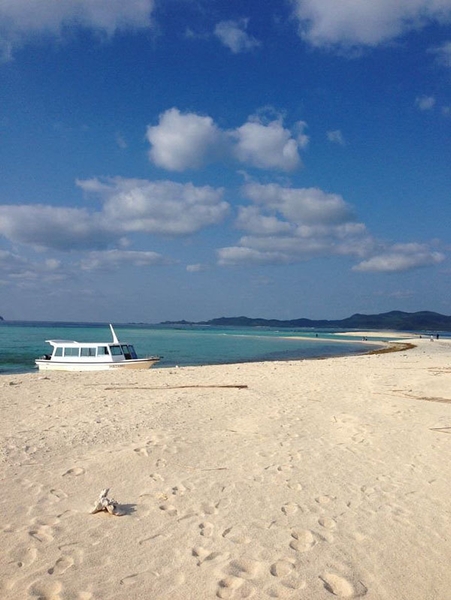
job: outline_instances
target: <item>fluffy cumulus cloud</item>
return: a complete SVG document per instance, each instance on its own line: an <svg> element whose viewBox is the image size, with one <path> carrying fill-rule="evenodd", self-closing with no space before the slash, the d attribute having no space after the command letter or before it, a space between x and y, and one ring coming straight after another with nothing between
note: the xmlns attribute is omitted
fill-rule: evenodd
<svg viewBox="0 0 451 600"><path fill-rule="evenodd" d="M303 133L298 140L293 137L291 131L283 127L282 122L278 119L267 124L263 123L257 119L253 119L244 124L231 134L236 142L234 153L237 159L242 163L262 169L277 169L287 171L291 171L302 165L299 153L299 148L305 146L305 137Z"/></svg>
<svg viewBox="0 0 451 600"><path fill-rule="evenodd" d="M289 188L274 184L263 185L251 182L244 187L244 195L261 208L278 213L297 227L333 225L340 225L354 220L354 215L351 208L340 195L327 193L317 188Z"/></svg>
<svg viewBox="0 0 451 600"><path fill-rule="evenodd" d="M220 223L227 214L229 206L222 198L224 190L213 188L209 186L197 187L190 183L182 184L169 181L153 181L134 179L115 178L103 181L98 179L79 181L78 184L85 192L98 194L103 200L103 209L101 215L102 224L107 230L123 234L138 232L169 236L187 235L195 233L205 227Z"/></svg>
<svg viewBox="0 0 451 600"><path fill-rule="evenodd" d="M274 184L263 185L252 183L244 187L243 194L252 204L240 207L236 223L237 228L246 232L237 245L218 249L218 263L223 266L275 264L290 264L318 257L345 256L358 261L353 270L388 272L403 271L437 264L445 259L442 254L434 251L426 244L396 244L391 246L383 245L372 237L363 223L358 222L351 207L339 195L327 193L317 188L289 188Z"/></svg>
<svg viewBox="0 0 451 600"><path fill-rule="evenodd" d="M56 207L45 205L2 205L0 209L0 234L12 242L29 245L41 249L50 247L56 250L95 248L105 247L114 240L115 233L107 230L102 224L98 213L91 213L85 209L78 209L66 207Z"/></svg>
<svg viewBox="0 0 451 600"><path fill-rule="evenodd" d="M87 193L99 196L102 201L101 209L96 211L85 208L56 207L45 205L0 205L0 234L12 243L28 245L40 249L50 249L60 251L106 250L121 244L122 237L135 233L169 236L190 235L207 226L219 223L226 216L229 206L222 198L223 191L208 186L198 187L191 184L181 184L170 182L116 178L104 180L95 179L78 181L78 186ZM154 255L145 255L144 260L154 259ZM127 254L128 258L138 259L138 255Z"/></svg>
<svg viewBox="0 0 451 600"><path fill-rule="evenodd" d="M192 113L183 114L176 108L172 108L160 115L158 125L147 127L147 139L151 146L149 157L152 162L158 166L173 171L182 171L186 169L201 167L207 160L211 160L212 156L217 155L223 143L223 135L216 126L212 118L208 116L202 116Z"/></svg>
<svg viewBox="0 0 451 600"><path fill-rule="evenodd" d="M354 270L368 272L397 272L439 264L446 258L441 252L434 251L428 246L424 244L412 243L406 244L396 244L371 257L367 260L364 260L354 267Z"/></svg>
<svg viewBox="0 0 451 600"><path fill-rule="evenodd" d="M299 19L301 36L312 45L318 47L338 46L347 47L369 46L373 47L393 39L412 29L418 29L432 22L449 22L451 15L451 0L292 0L296 17Z"/></svg>
<svg viewBox="0 0 451 600"><path fill-rule="evenodd" d="M244 196L253 202L250 206L240 207L236 225L248 234L240 239L238 246L222 248L218 251L219 265L278 263L293 263L320 256L341 255L364 256L374 243L362 223L357 222L351 208L339 195L327 193L317 188L289 188L274 184L263 185L252 183L245 186L243 192Z"/></svg>
<svg viewBox="0 0 451 600"><path fill-rule="evenodd" d="M209 162L222 159L234 159L245 165L262 169L272 169L286 171L291 171L303 165L299 153L308 143L309 139L305 132L306 124L298 121L291 130L285 127L280 117L268 120L258 116L251 116L246 123L234 130L221 130L210 116L201 116L194 113L182 113L176 108L172 108L160 115L158 124L147 128L147 139L150 144L149 158L157 166L173 171L183 171L187 169L199 168Z"/></svg>
<svg viewBox="0 0 451 600"><path fill-rule="evenodd" d="M260 42L256 39L247 33L248 19L242 19L238 21L227 20L229 21L222 21L216 25L214 33L219 40L235 54L250 51L260 46Z"/></svg>
<svg viewBox="0 0 451 600"><path fill-rule="evenodd" d="M0 49L3 60L11 58L14 48L24 43L38 34L60 36L65 26L77 25L97 30L111 36L119 29L149 27L151 23L150 19L154 6L154 0L96 0L5 0L0 3Z"/></svg>

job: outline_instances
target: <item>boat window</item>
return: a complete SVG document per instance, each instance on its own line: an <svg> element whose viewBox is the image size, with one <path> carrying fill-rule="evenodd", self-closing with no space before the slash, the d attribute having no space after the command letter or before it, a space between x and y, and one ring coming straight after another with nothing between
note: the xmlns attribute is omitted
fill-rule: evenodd
<svg viewBox="0 0 451 600"><path fill-rule="evenodd" d="M129 345L129 352L131 356L132 359L136 359L138 358L135 350L133 345Z"/></svg>
<svg viewBox="0 0 451 600"><path fill-rule="evenodd" d="M79 355L79 348L77 347L67 347L65 348L64 349L64 356L78 357Z"/></svg>
<svg viewBox="0 0 451 600"><path fill-rule="evenodd" d="M117 345L110 345L110 350L112 355L122 355L122 351L121 346Z"/></svg>
<svg viewBox="0 0 451 600"><path fill-rule="evenodd" d="M54 352L54 356L57 357L62 357L63 353L63 351L62 347L56 347Z"/></svg>
<svg viewBox="0 0 451 600"><path fill-rule="evenodd" d="M107 346L99 346L97 349L97 355L100 356L108 355L109 354Z"/></svg>
<svg viewBox="0 0 451 600"><path fill-rule="evenodd" d="M96 347L82 347L81 350L81 356L84 357L96 356Z"/></svg>
<svg viewBox="0 0 451 600"><path fill-rule="evenodd" d="M122 350L124 355L127 360L131 358L131 353L130 355L129 347L126 345L122 345Z"/></svg>

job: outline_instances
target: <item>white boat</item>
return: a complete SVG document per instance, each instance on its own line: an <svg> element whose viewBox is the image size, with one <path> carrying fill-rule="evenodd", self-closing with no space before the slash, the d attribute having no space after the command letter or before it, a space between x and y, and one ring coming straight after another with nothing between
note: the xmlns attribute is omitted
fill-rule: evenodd
<svg viewBox="0 0 451 600"><path fill-rule="evenodd" d="M147 369L161 359L155 356L143 358L138 358L133 345L119 342L112 325L110 324L113 342L97 342L91 343L68 340L45 340L53 347L52 354L47 354L34 361L40 370L91 371L107 370L120 368L133 369Z"/></svg>

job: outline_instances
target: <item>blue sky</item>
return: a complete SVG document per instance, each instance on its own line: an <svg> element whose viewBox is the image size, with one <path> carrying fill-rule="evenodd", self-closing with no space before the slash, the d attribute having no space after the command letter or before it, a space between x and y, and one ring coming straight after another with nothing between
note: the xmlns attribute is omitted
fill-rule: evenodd
<svg viewBox="0 0 451 600"><path fill-rule="evenodd" d="M270 2L243 0L16 0L0 4L0 314L7 319L45 320L128 321L198 320L237 315L271 318L344 318L354 313L431 310L451 315L450 225L451 221L451 0L281 0Z"/></svg>

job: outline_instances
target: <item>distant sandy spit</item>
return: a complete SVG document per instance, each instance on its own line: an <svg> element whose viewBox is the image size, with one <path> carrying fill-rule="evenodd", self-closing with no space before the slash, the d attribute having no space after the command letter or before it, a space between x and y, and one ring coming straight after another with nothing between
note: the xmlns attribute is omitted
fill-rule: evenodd
<svg viewBox="0 0 451 600"><path fill-rule="evenodd" d="M337 335L352 337L367 338L389 339L393 338L398 339L412 338L412 333L405 333L397 331L379 330L381 331L355 331L341 332Z"/></svg>
<svg viewBox="0 0 451 600"><path fill-rule="evenodd" d="M401 352L314 360L90 373L38 373L0 377L1 494L1 528L0 599L5 600L208 600L218 598L329 600L336 598L364 598L368 600L444 600L451 597L451 546L449 539L451 460L451 342L416 338L416 348ZM114 516L106 512L90 513L102 489L111 488L107 497L116 499L124 516Z"/></svg>

